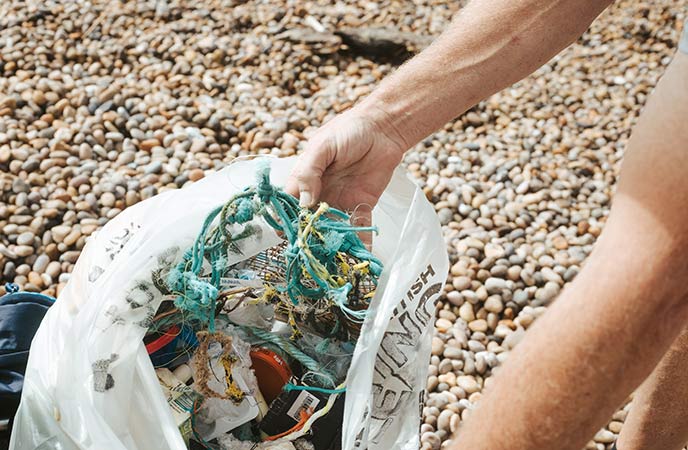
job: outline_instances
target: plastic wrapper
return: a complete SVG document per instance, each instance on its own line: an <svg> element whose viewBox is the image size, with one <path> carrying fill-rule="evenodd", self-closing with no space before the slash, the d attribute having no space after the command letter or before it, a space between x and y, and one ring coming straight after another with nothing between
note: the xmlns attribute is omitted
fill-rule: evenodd
<svg viewBox="0 0 688 450"><path fill-rule="evenodd" d="M88 241L63 292L44 319L32 343L21 404L13 428L11 450L41 449L178 450L186 449L142 341L163 296L155 284L193 242L209 212L236 193L255 183L256 161L240 161L184 189L166 192L125 210ZM373 241L373 252L385 265L358 339L347 376L342 449L418 449L419 412L427 377L435 302L441 292L449 265L438 219L422 191L398 169L373 212L373 222L379 230ZM259 231L241 242L239 250L226 264L234 265L282 242L267 224L255 223ZM272 160L272 183L284 186L294 159Z"/></svg>
<svg viewBox="0 0 688 450"><path fill-rule="evenodd" d="M251 369L250 346L237 337L229 329L225 332L231 337L232 355L235 359L232 365L232 382L241 392L243 399L239 401L217 398L206 398L198 412L196 430L202 438L208 441L220 436L257 417L260 413L255 393L258 388L254 375ZM223 350L219 343L214 343L209 346L207 354L210 375L207 386L215 392L223 393L228 389L227 381L217 375L225 372L221 362ZM191 366L195 368L200 355L196 354ZM194 380L199 380L199 373L194 372Z"/></svg>
<svg viewBox="0 0 688 450"><path fill-rule="evenodd" d="M288 441L280 441L259 443L259 444L252 442L240 440L231 435L227 435L219 438L218 440L221 450L297 450L294 444Z"/></svg>

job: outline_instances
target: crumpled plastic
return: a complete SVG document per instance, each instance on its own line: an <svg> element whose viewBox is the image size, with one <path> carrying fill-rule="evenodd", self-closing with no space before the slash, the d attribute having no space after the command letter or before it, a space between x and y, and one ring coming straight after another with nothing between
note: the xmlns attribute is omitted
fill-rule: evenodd
<svg viewBox="0 0 688 450"><path fill-rule="evenodd" d="M225 435L218 438L218 442L221 450L297 450L294 444L288 441L283 440L258 443L247 441L242 441L231 435Z"/></svg>

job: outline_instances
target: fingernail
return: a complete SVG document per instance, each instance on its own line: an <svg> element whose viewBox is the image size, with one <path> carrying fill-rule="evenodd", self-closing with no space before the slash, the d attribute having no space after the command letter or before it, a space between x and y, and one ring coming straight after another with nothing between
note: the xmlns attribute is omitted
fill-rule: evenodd
<svg viewBox="0 0 688 450"><path fill-rule="evenodd" d="M307 207L311 206L312 202L312 196L310 192L306 191L301 191L300 194L299 201L299 205L302 207Z"/></svg>

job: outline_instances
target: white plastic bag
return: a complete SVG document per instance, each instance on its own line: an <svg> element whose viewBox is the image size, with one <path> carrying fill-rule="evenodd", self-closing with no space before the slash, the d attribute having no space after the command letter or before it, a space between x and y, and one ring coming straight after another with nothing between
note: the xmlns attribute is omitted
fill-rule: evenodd
<svg viewBox="0 0 688 450"><path fill-rule="evenodd" d="M15 420L10 450L46 449L75 450L182 450L186 448L175 425L142 341L148 322L163 298L152 282L156 272L173 264L193 241L209 211L255 181L257 161L240 161L182 190L168 191L123 211L87 243L67 285L46 316L32 343L21 404ZM348 374L342 449L417 449L421 405L428 368L435 302L447 277L448 261L439 223L431 204L401 170L397 171L373 212L373 222L380 230L374 241L373 253L384 262L384 270L361 332ZM245 259L278 243L280 238L267 226L258 238L242 249ZM272 159L271 179L275 185L284 185L294 159Z"/></svg>

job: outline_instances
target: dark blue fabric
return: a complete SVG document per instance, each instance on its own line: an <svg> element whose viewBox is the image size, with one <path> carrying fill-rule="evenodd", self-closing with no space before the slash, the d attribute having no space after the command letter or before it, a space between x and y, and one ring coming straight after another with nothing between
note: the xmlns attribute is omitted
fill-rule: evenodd
<svg viewBox="0 0 688 450"><path fill-rule="evenodd" d="M28 355L31 342L45 314L54 301L51 297L41 294L25 292L9 293L0 298L0 419L8 419L13 417L19 404Z"/></svg>

